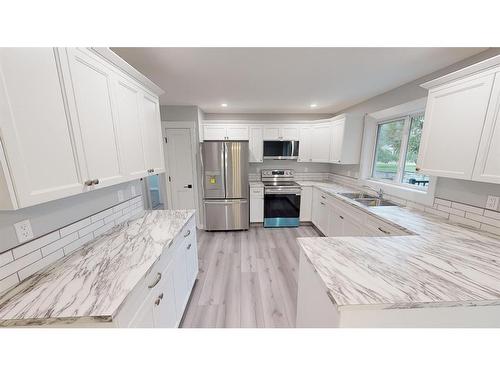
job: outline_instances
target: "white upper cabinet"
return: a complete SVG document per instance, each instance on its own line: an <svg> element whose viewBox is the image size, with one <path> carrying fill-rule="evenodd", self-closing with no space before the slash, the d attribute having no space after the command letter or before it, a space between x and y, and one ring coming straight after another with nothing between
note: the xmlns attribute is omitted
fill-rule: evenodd
<svg viewBox="0 0 500 375"><path fill-rule="evenodd" d="M276 125L265 125L263 135L264 140L299 140L299 125L286 125L278 124Z"/></svg>
<svg viewBox="0 0 500 375"><path fill-rule="evenodd" d="M312 130L310 125L302 125L299 130L299 147L298 162L312 162L311 148L312 150Z"/></svg>
<svg viewBox="0 0 500 375"><path fill-rule="evenodd" d="M340 115L340 118L333 118L331 124L331 136L330 159L330 163L341 164L359 164L360 158L363 129L363 116L351 114Z"/></svg>
<svg viewBox="0 0 500 375"><path fill-rule="evenodd" d="M143 142L145 154L146 166L149 173L161 173L165 172L164 161L163 144L164 140L162 136L160 115L158 98L152 96L144 92L141 96L143 121Z"/></svg>
<svg viewBox="0 0 500 375"><path fill-rule="evenodd" d="M122 153L122 158L126 175L135 178L140 178L147 175L147 171L145 159L145 151L143 147L143 139L140 100L142 93L139 88L127 79L118 76L115 86L116 100L116 106L118 118L118 124L120 143L120 148L127 151Z"/></svg>
<svg viewBox="0 0 500 375"><path fill-rule="evenodd" d="M263 126L255 126L251 125L249 128L249 162L263 162Z"/></svg>
<svg viewBox="0 0 500 375"><path fill-rule="evenodd" d="M66 85L68 92L68 97L74 99L75 103L76 115L73 119L76 131L81 133L88 179L92 181L95 187L105 187L125 181L124 173L120 159L118 140L116 115L113 111L112 102L112 71L105 65L87 51L72 48L67 50L69 62L72 86Z"/></svg>
<svg viewBox="0 0 500 375"><path fill-rule="evenodd" d="M428 96L422 138L419 155L418 166L424 174L463 179L471 179L483 129L493 82L494 74L469 77L455 81L451 83L431 89Z"/></svg>
<svg viewBox="0 0 500 375"><path fill-rule="evenodd" d="M233 124L204 124L203 130L204 136L204 140L249 140L249 129L248 125L240 124L237 125Z"/></svg>
<svg viewBox="0 0 500 375"><path fill-rule="evenodd" d="M311 126L311 156L312 162L319 162L328 163L330 159L331 128L330 123L325 123L321 124L315 124ZM299 144L299 153L300 151L300 142Z"/></svg>
<svg viewBox="0 0 500 375"><path fill-rule="evenodd" d="M147 169L154 169L155 174L164 171L163 142L161 130L158 97L151 94L163 91L126 64L127 74L119 69L122 60L108 49L95 50L83 48L0 48L0 210L18 209L138 178L145 175Z"/></svg>
<svg viewBox="0 0 500 375"><path fill-rule="evenodd" d="M58 62L57 50L50 48L0 48L0 209L15 209L33 205L83 192L85 188L79 170L78 158L73 149L73 132L69 124L66 103L60 86L61 74Z"/></svg>
<svg viewBox="0 0 500 375"><path fill-rule="evenodd" d="M473 175L473 180L494 183L500 183L500 72L496 72L492 93L490 100L478 153L477 159Z"/></svg>

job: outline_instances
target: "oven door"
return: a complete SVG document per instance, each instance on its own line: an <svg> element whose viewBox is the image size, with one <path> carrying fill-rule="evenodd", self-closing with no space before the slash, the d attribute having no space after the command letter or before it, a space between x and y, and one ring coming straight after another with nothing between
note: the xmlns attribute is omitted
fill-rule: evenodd
<svg viewBox="0 0 500 375"><path fill-rule="evenodd" d="M299 226L300 210L300 190L296 190L271 188L265 190L264 201L264 227L295 227Z"/></svg>

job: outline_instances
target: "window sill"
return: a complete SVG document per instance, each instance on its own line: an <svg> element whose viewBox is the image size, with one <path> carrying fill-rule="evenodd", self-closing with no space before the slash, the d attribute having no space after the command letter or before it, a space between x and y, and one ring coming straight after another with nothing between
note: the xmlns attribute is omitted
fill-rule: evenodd
<svg viewBox="0 0 500 375"><path fill-rule="evenodd" d="M427 190L415 189L398 184L387 182L382 181L370 178L362 180L362 183L373 188L377 189L382 189L384 193L406 200L430 206L432 206L434 201L434 197L436 182L436 177L430 177L429 185Z"/></svg>

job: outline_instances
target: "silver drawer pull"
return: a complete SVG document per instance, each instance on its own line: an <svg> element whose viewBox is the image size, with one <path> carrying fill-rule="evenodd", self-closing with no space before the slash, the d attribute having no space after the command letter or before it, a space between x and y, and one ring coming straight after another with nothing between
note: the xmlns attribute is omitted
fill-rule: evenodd
<svg viewBox="0 0 500 375"><path fill-rule="evenodd" d="M184 236L185 238L189 236L191 233L191 232L189 229L186 233L185 235L184 233Z"/></svg>
<svg viewBox="0 0 500 375"><path fill-rule="evenodd" d="M378 230L385 234L392 234L390 232L385 230L380 227L378 227Z"/></svg>
<svg viewBox="0 0 500 375"><path fill-rule="evenodd" d="M159 298L158 297L155 301L155 305L157 306L161 303L161 299Z"/></svg>
<svg viewBox="0 0 500 375"><path fill-rule="evenodd" d="M321 197L324 199L326 199L326 197L322 195Z"/></svg>
<svg viewBox="0 0 500 375"><path fill-rule="evenodd" d="M187 249L188 250L191 248L192 244L190 244L192 243L188 244Z"/></svg>
<svg viewBox="0 0 500 375"><path fill-rule="evenodd" d="M162 300L164 295L162 292L158 297L161 301Z"/></svg>
<svg viewBox="0 0 500 375"><path fill-rule="evenodd" d="M344 220L343 219L345 218L341 215L339 215L340 219Z"/></svg>
<svg viewBox="0 0 500 375"><path fill-rule="evenodd" d="M154 287L158 284L161 279L162 275L161 273L157 273L157 277L155 281L154 280L153 284L149 285L148 288L150 288L150 289Z"/></svg>
<svg viewBox="0 0 500 375"><path fill-rule="evenodd" d="M324 202L320 202L321 205L325 205L325 203Z"/></svg>

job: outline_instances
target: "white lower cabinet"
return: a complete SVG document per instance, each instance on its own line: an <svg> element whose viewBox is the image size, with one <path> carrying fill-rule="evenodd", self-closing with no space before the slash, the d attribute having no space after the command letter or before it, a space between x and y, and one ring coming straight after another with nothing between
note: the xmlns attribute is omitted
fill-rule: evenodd
<svg viewBox="0 0 500 375"><path fill-rule="evenodd" d="M328 207L326 201L326 197L327 195L317 188L313 188L312 214L312 222L323 234L327 235L328 231L328 219L329 221L328 214L329 216Z"/></svg>
<svg viewBox="0 0 500 375"><path fill-rule="evenodd" d="M141 283L133 290L116 318L115 326L121 327L144 328L173 328L179 326L185 310L198 273L198 256L197 252L195 219L193 217L184 229L174 240L172 245L166 249L152 269Z"/></svg>
<svg viewBox="0 0 500 375"><path fill-rule="evenodd" d="M300 221L303 222L308 222L312 220L312 194L313 188L309 186L302 186L301 190L300 211Z"/></svg>
<svg viewBox="0 0 500 375"><path fill-rule="evenodd" d="M264 221L264 187L250 187L250 222L255 223L260 223Z"/></svg>

